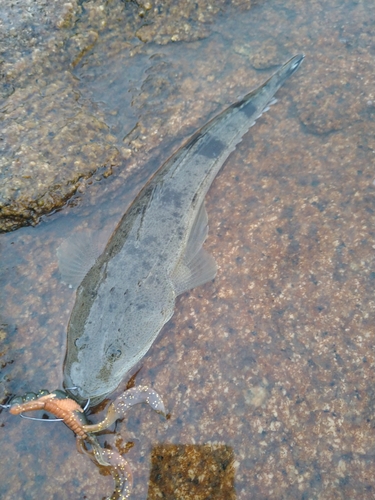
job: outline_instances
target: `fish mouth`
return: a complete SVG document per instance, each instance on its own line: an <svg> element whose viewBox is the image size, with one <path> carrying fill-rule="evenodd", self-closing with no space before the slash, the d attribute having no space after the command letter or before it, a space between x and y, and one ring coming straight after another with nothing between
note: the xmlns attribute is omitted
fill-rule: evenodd
<svg viewBox="0 0 375 500"><path fill-rule="evenodd" d="M77 388L73 387L74 388L65 388L65 390L69 395L74 400L83 407L86 408L97 406L99 404L105 399L107 395L105 394L98 396L89 396L84 393L81 393Z"/></svg>
<svg viewBox="0 0 375 500"><path fill-rule="evenodd" d="M68 381L64 381L64 389L69 396L73 399L81 406L85 408L93 407L101 403L107 396L107 394L94 395L90 394L83 389L74 385Z"/></svg>

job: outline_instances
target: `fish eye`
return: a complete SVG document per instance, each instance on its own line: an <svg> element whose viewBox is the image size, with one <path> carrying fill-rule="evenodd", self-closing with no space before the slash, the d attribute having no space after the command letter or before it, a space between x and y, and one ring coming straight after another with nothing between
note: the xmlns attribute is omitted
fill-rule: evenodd
<svg viewBox="0 0 375 500"><path fill-rule="evenodd" d="M113 362L117 360L121 357L122 353L121 349L117 348L119 347L114 344L111 344L107 349L106 351L107 357L109 361Z"/></svg>

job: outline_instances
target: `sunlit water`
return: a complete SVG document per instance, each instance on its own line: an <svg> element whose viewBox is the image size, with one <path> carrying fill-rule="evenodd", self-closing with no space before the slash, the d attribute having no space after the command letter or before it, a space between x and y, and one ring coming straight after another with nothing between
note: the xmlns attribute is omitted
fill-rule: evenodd
<svg viewBox="0 0 375 500"><path fill-rule="evenodd" d="M135 444L126 455L135 475L134 499L158 498L158 487L169 498L223 498L250 499L374 498L374 322L375 244L374 149L374 42L370 31L374 14L361 2L290 2L261 2L245 12L230 7L217 18L210 36L200 41L162 46L135 41L119 54L106 54L106 45L98 43L73 71L80 80L81 99L91 100L93 110L104 115L119 148L139 148L139 153L107 179L96 177L65 209L43 220L38 226L0 235L1 268L2 364L1 376L2 396L61 387L66 329L75 293L60 282L55 251L64 238L85 227L100 231L105 241L144 182L183 141L213 115L263 81L277 65L298 52L307 54L301 70L278 92L278 102L245 137L212 186L207 201L210 229L206 247L215 257L219 267L217 279L178 298L175 313L144 360L135 383L151 385L163 398L171 417L167 421L144 406L130 410L127 418L101 440L123 451L127 440ZM75 437L64 425L23 420L1 412L0 497L5 498L100 498L111 493L112 482L75 450ZM190 493L170 492L171 483L179 487L188 466L192 471ZM215 486L203 464L211 461L223 465ZM258 53L267 68L256 70ZM182 457L179 471L176 455Z"/></svg>

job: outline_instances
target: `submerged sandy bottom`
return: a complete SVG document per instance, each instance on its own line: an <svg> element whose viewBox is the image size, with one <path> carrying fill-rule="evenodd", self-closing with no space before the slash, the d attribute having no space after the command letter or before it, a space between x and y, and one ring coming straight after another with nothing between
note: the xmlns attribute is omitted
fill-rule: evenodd
<svg viewBox="0 0 375 500"><path fill-rule="evenodd" d="M180 142L218 111L261 82L270 74L273 56L280 64L299 51L307 55L302 67L278 93L278 103L256 123L229 160L211 188L207 200L210 230L205 248L214 255L219 267L216 280L177 299L175 314L146 357L135 383L150 385L161 394L170 415L167 421L144 406L130 409L128 417L100 440L124 451L128 440L135 445L126 453L135 475L134 498L232 499L370 499L374 497L374 324L375 242L374 129L373 40L370 28L374 21L361 2L288 2L256 5L249 12L237 14L234 8L218 18L210 38L185 45L154 46L154 51L179 71L176 99L170 95L167 105L170 115L164 138L146 134L139 138L140 156L119 175L90 185L77 203L34 227L0 237L2 268L2 396L61 386L66 328L75 294L60 282L55 253L63 238L85 226L110 232L137 191L156 166L149 160L156 150L158 161L168 156ZM32 499L100 498L111 493L112 478L101 476L91 463L75 451L74 435L61 424L22 421L2 411L0 497ZM261 60L268 71L255 70Z"/></svg>

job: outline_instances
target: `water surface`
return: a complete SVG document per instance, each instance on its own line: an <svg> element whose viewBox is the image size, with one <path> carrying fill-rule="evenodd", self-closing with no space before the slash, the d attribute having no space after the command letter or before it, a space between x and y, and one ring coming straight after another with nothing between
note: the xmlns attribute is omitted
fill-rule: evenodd
<svg viewBox="0 0 375 500"><path fill-rule="evenodd" d="M207 36L200 40L160 45L132 40L117 53L99 41L71 71L79 79L80 95L107 123L114 142L129 159L109 177L95 176L64 210L44 219L38 226L0 236L1 268L1 395L61 387L66 329L75 293L60 282L55 251L64 238L86 227L101 231L105 240L148 177L188 136L219 111L262 82L279 63L300 52L307 54L303 66L279 92L277 104L252 127L215 181L207 198L210 229L206 247L215 257L219 268L216 280L179 297L174 315L144 360L135 382L150 385L162 395L171 417L166 421L146 407L137 407L102 440L125 452L127 440L135 444L127 454L135 475L134 499L157 498L158 491L183 488L188 466L195 494L180 493L181 498L205 498L212 483L205 485L198 463L206 462L222 468L212 498L221 498L218 490L235 499L374 498L374 313L375 253L374 133L375 99L372 25L375 19L364 3L354 1L306 2L289 0L256 3L248 10L232 5L216 17ZM111 478L101 476L89 461L76 452L73 434L61 424L36 423L15 418L2 411L0 494L4 498L100 498L111 493ZM171 481L168 466L175 472Z"/></svg>

